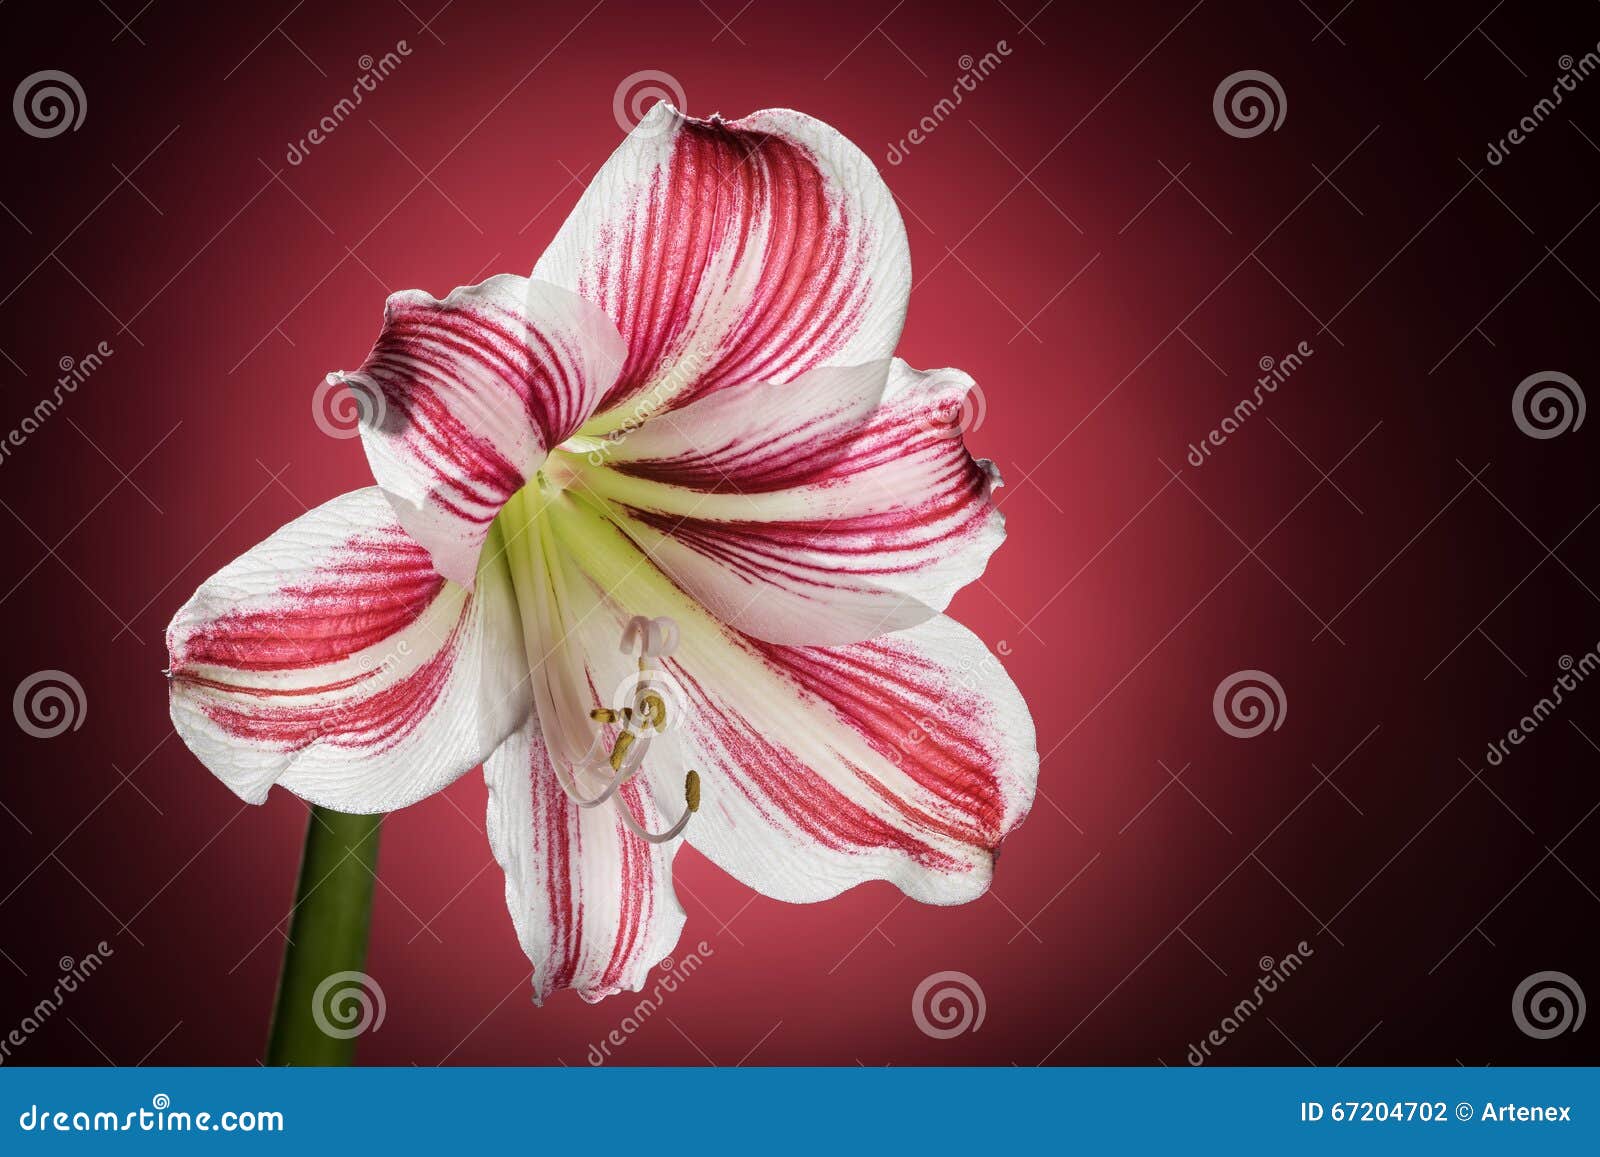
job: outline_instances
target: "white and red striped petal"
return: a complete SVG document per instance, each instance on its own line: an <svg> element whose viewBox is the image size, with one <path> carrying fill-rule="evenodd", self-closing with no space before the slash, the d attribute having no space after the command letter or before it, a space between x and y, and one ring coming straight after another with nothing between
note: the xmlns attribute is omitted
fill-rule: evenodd
<svg viewBox="0 0 1600 1157"><path fill-rule="evenodd" d="M493 853L506 874L505 896L520 944L532 962L535 1001L541 1003L553 991L570 988L590 1002L624 990L640 990L651 967L667 955L676 943L686 916L672 889L671 866L678 844L650 844L629 832L611 803L596 809L577 808L558 784L535 719L531 717L484 765L489 794L487 827ZM650 794L637 780L619 789L617 800L648 828L662 828Z"/></svg>
<svg viewBox="0 0 1600 1157"><path fill-rule="evenodd" d="M468 588L475 580L477 559L490 524L507 498L533 476L550 449L578 429L611 385L626 353L613 325L599 309L562 288L503 274L473 287L457 288L442 302L419 290L395 294L388 300L382 334L360 371L330 375L350 388L362 403L361 435L375 479L393 504L402 526L429 551L440 574Z"/></svg>
<svg viewBox="0 0 1600 1157"><path fill-rule="evenodd" d="M599 439L585 458L590 464L610 466L633 475L693 490L709 492L760 493L799 485L816 478L850 450L884 400L892 363L883 361L854 365L813 368L787 384L753 380L724 388L658 417Z"/></svg>
<svg viewBox="0 0 1600 1157"><path fill-rule="evenodd" d="M965 903L987 890L998 846L1025 816L1034 796L1038 765L1035 731L1024 701L998 661L974 634L942 615L915 627L864 643L832 648L760 646L710 667L687 645L675 670L691 690L684 756L697 767L711 767L703 805L685 835L692 845L741 881L769 896L793 902L821 901L870 878L889 880L914 899L937 904Z"/></svg>
<svg viewBox="0 0 1600 1157"><path fill-rule="evenodd" d="M870 160L833 128L794 111L769 109L735 121L691 119L662 102L645 117L599 172L534 270L535 277L566 287L605 309L627 341L627 364L584 433L603 434L640 414L684 403L719 389L751 381L787 382L820 365L853 365L886 359L893 353L903 324L910 288L909 253L903 224L892 196Z"/></svg>
<svg viewBox="0 0 1600 1157"><path fill-rule="evenodd" d="M736 877L772 897L798 902L822 900L867 879L889 879L914 899L954 904L979 896L988 886L995 849L1024 816L1033 798L1038 764L1034 727L1020 695L1000 664L973 634L944 616L872 641L837 647L785 647L753 640L715 618L606 521L579 501L564 497L546 509L556 539L597 597L614 607L673 618L681 632L676 653L663 663L675 725L654 740L643 774L663 812L680 806L683 773L693 767L702 777L702 804L688 825L687 840ZM606 680L585 679L602 706Z"/></svg>
<svg viewBox="0 0 1600 1157"><path fill-rule="evenodd" d="M314 803L353 813L387 812L431 794L483 761L527 713L527 666L505 566L487 567L474 593L436 574L427 551L406 533L380 490L370 487L338 497L297 519L207 580L177 614L168 629L171 716L181 737L206 766L245 801L261 804L274 782Z"/></svg>
<svg viewBox="0 0 1600 1157"><path fill-rule="evenodd" d="M873 403L872 367L814 370L789 387L758 384L731 388L654 419L615 446L611 465L581 471L584 486L610 503L624 529L664 571L727 624L770 643L833 645L861 641L921 622L945 609L955 592L978 577L1004 537L1003 517L991 497L1001 480L992 463L972 459L951 419L973 385L960 370L915 371L896 358L881 397Z"/></svg>

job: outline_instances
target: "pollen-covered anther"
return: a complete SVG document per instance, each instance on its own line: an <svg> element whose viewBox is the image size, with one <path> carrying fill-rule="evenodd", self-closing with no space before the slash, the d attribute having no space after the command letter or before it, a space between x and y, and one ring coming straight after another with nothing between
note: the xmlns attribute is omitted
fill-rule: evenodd
<svg viewBox="0 0 1600 1157"><path fill-rule="evenodd" d="M661 695L654 691L646 691L638 700L638 712L643 718L645 724L657 731L665 730L668 715L665 701Z"/></svg>
<svg viewBox="0 0 1600 1157"><path fill-rule="evenodd" d="M692 769L685 775L685 811L668 830L658 833L650 832L638 821L617 791L639 773L654 736L666 730L669 716L666 696L650 682L655 670L650 660L673 653L678 643L678 628L671 619L634 617L623 631L621 651L629 655L637 648L641 678L635 687L633 705L620 708L597 707L589 710L589 719L602 727L614 726L618 728L609 753L605 753L603 735L596 735L591 753L567 770L558 764L555 772L566 794L580 807L592 808L610 799L627 828L636 835L652 843L664 843L679 837L701 804L700 775ZM610 772L598 794L586 796L580 792L576 779L578 770L603 771L608 765Z"/></svg>
<svg viewBox="0 0 1600 1157"><path fill-rule="evenodd" d="M676 822L664 832L653 833L644 828L633 815L629 807L620 796L614 797L615 806L625 825L636 835L649 842L658 844L669 842L681 835L686 828L690 818L700 807L700 780L697 772L692 770L687 773L685 781L685 810Z"/></svg>
<svg viewBox="0 0 1600 1157"><path fill-rule="evenodd" d="M610 755L609 761L613 771L620 773L630 748L635 744L636 738L633 732L625 730L619 733Z"/></svg>

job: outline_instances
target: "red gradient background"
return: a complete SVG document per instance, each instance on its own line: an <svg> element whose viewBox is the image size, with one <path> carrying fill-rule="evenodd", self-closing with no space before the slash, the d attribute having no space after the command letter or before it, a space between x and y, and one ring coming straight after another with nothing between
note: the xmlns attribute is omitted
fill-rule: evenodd
<svg viewBox="0 0 1600 1157"><path fill-rule="evenodd" d="M612 96L630 73L670 72L694 115L791 105L834 124L878 160L1003 39L1011 55L885 178L903 203L917 277L901 354L916 366L960 365L981 383L986 407L968 442L1003 468L1010 541L951 610L995 648L1034 709L1044 761L1034 813L1005 847L992 894L962 909L925 909L876 884L809 908L761 899L687 851L678 859L687 951L705 941L705 964L610 1055L611 1063L1176 1063L1254 987L1259 959L1312 948L1302 970L1219 1050L1217 1063L1556 1063L1598 1059L1595 1027L1543 1041L1517 1031L1510 998L1524 976L1553 968L1598 995L1600 686L1585 686L1499 768L1483 755L1600 636L1593 420L1550 441L1526 437L1512 421L1511 392L1529 373L1559 369L1593 390L1600 276L1600 80L1588 81L1497 167L1483 156L1600 36L1593 6L1453 10L1209 0L1181 5L750 3L449 4L155 5L66 6L15 0L0 11L4 85L51 67L75 75L88 97L82 128L44 141L0 123L4 428L51 391L59 362L108 341L115 353L0 469L5 690L44 667L69 671L86 689L84 725L46 741L6 724L0 851L0 1031L50 993L58 960L110 943L112 958L8 1063L252 1064L262 1048L307 811L288 795L245 809L173 738L165 707L163 625L202 579L307 507L370 481L357 443L327 438L312 420L311 392L326 371L360 362L391 290L448 288L531 265L619 134ZM561 996L536 1010L481 827L485 788L475 775L385 822L369 970L386 994L387 1020L360 1045L365 1064L584 1063L632 1006ZM1210 707L1219 680L1246 667L1271 671L1287 693L1282 728L1248 741L1223 734ZM1236 140L1213 120L1214 88L1242 68L1271 72L1288 98L1279 130ZM917 1030L911 994L942 970L969 973L986 997L982 1028L940 1041ZM1258 363L1304 341L1315 353L1202 468L1184 455L1250 391ZM412 55L299 166L284 154L398 40Z"/></svg>

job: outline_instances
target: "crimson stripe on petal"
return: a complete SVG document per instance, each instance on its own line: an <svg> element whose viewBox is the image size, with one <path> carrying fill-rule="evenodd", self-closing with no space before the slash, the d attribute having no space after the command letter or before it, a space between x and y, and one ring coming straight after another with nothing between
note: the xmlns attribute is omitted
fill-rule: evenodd
<svg viewBox="0 0 1600 1157"><path fill-rule="evenodd" d="M407 535L381 491L371 488L342 496L300 517L202 584L168 626L171 710L176 728L201 761L242 798L259 804L275 782L313 802L352 812L390 811L435 790L482 761L527 712L525 698L514 693L527 668L507 575L491 571L473 594L435 573L426 550Z"/></svg>
<svg viewBox="0 0 1600 1157"><path fill-rule="evenodd" d="M489 790L488 825L491 846L506 875L506 900L522 946L533 965L534 1000L541 1002L556 990L571 989L590 1002L627 989L639 990L653 966L673 948L685 918L671 888L671 861L677 845L653 845L629 833L611 805L582 810L570 800L558 783L536 721L532 718L485 763L485 775ZM637 781L620 788L617 797L648 828L663 826L652 799Z"/></svg>
<svg viewBox="0 0 1600 1157"><path fill-rule="evenodd" d="M611 383L624 356L620 337L600 309L553 285L502 274L477 286L459 288L442 301L416 290L390 297L382 333L360 371L336 375L363 399L362 437L376 480L390 498L405 529L429 551L437 571L469 588L475 581L478 556L492 522L507 499L531 479L551 447L566 439L591 414L596 400Z"/></svg>
<svg viewBox="0 0 1600 1157"><path fill-rule="evenodd" d="M827 125L796 113L773 109L734 121L690 119L663 104L652 111L605 165L535 270L535 276L566 286L602 307L615 320L629 351L623 371L600 405L602 411L620 410L631 398L652 399L667 410L722 389L757 380L785 383L823 364L857 364L891 355L903 321L909 288L909 259L903 225L890 193L866 156Z"/></svg>

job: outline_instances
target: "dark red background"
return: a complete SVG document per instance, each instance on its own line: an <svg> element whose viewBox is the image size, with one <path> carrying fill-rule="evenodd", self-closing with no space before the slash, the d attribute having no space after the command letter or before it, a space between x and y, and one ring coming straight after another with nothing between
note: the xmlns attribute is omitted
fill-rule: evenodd
<svg viewBox="0 0 1600 1157"><path fill-rule="evenodd" d="M521 5L413 0L347 5L9 2L0 12L4 91L40 68L70 71L88 94L83 127L42 141L1 122L5 429L50 391L58 362L109 341L115 355L0 470L5 693L41 667L69 670L88 695L84 726L47 742L6 729L0 834L1 1032L51 990L57 960L110 941L116 955L11 1062L252 1063L262 1046L306 808L288 795L245 809L171 737L162 676L164 623L203 578L307 507L369 480L358 445L325 437L312 421L311 392L324 372L360 361L393 289L444 291L496 271L526 272L620 132L611 105L621 79L644 68L671 72L695 115L791 105L833 123L879 160L997 40L1013 52L886 180L903 203L917 276L902 352L915 366L960 365L980 381L988 409L969 442L1004 469L1011 540L952 610L996 648L1034 709L1044 760L1034 814L1006 846L992 894L960 910L925 909L876 884L809 908L758 898L689 852L679 859L687 948L704 939L715 954L613 1057L618 1063L1183 1063L1185 1052L1251 991L1257 964L1308 940L1315 956L1218 1054L1219 1063L1546 1063L1596 1059L1600 1026L1539 1042L1514 1027L1510 994L1527 974L1558 968L1598 995L1600 686L1586 686L1500 768L1485 768L1484 747L1548 691L1562 657L1600 642L1593 415L1580 430L1539 442L1512 424L1511 391L1532 372L1561 369L1595 392L1600 273L1600 79L1591 79L1498 168L1483 156L1600 36L1595 6L1490 7L1216 1L1187 5L749 3ZM387 821L369 969L387 995L387 1020L360 1051L368 1063L582 1063L631 1005L561 997L536 1010L483 834L480 776ZM1221 733L1210 710L1217 682L1242 667L1272 671L1289 700L1283 729L1246 742ZM988 1001L981 1030L939 1042L915 1028L910 995L924 976L949 968L975 977ZM1241 68L1271 72L1288 95L1282 128L1246 141L1222 133L1210 107L1217 82ZM1257 362L1306 340L1315 356L1200 470L1184 454L1249 391ZM285 151L401 38L413 54L303 165Z"/></svg>

